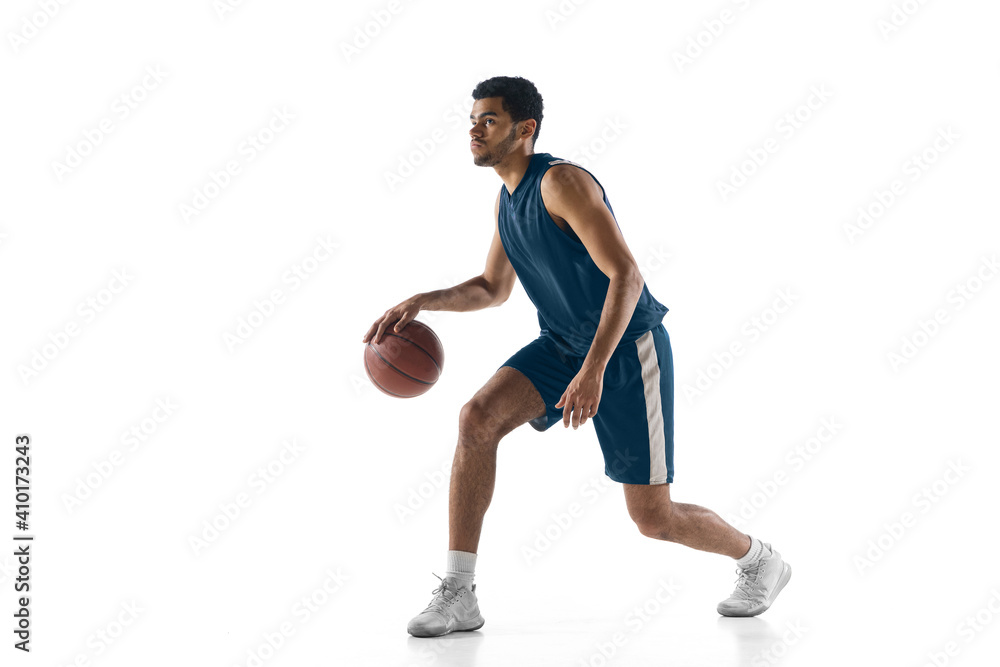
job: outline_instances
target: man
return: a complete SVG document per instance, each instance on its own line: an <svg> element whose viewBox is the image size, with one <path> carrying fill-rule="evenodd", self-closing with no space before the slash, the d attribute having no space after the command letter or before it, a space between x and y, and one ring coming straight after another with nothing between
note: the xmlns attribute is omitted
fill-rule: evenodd
<svg viewBox="0 0 1000 667"><path fill-rule="evenodd" d="M642 535L736 558L739 578L732 596L718 605L720 615L752 617L766 610L790 578L791 569L771 546L740 532L705 507L671 502L670 484L673 480L673 372L670 342L661 320L668 310L651 295L624 240L603 187L590 172L576 164L533 151L543 117L541 97L532 83L520 77L493 77L474 88L470 147L475 165L493 167L503 182L494 207L496 226L484 273L452 288L418 294L391 308L370 327L362 342L379 342L389 325L398 333L422 310L468 311L501 305L511 293L516 275L539 312L540 336L509 358L460 411L459 435L451 475L449 507L449 544L446 573L427 608L409 622L408 633L422 638L481 628L485 622L479 610L473 575L483 519L493 494L498 443L505 435L526 422L541 432L559 421L575 429L592 418L610 479L622 483L629 513Z"/></svg>

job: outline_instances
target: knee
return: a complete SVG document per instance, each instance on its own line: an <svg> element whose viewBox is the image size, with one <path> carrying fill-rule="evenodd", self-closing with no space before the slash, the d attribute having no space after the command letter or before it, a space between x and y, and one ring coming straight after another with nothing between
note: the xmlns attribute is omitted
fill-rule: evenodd
<svg viewBox="0 0 1000 667"><path fill-rule="evenodd" d="M461 407L459 418L459 445L474 446L489 443L498 439L498 427L495 420L486 407L479 399L473 398Z"/></svg>
<svg viewBox="0 0 1000 667"><path fill-rule="evenodd" d="M662 509L648 510L631 514L632 518L636 525L639 531L643 536L666 541L672 541L674 530L673 514L670 508Z"/></svg>

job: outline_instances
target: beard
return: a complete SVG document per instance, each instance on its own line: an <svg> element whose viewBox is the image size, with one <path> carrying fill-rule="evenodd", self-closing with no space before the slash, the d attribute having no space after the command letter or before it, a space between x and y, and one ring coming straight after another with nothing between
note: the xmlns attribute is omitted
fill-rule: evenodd
<svg viewBox="0 0 1000 667"><path fill-rule="evenodd" d="M509 135L502 140L491 150L486 151L474 156L474 165L481 166L492 167L500 163L504 157L508 154L514 145L516 134L516 126L512 128Z"/></svg>

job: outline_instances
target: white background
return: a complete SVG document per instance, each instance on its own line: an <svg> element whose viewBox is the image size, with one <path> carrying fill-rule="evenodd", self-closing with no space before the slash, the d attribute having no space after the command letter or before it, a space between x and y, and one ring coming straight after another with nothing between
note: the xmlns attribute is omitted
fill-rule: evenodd
<svg viewBox="0 0 1000 667"><path fill-rule="evenodd" d="M997 348L1000 234L997 230L998 5L988 2L621 2L386 3L15 2L3 9L0 235L0 439L3 443L1 576L3 664L396 665L734 665L937 664L982 665L1000 650L1000 576L996 572ZM421 315L445 342L445 373L430 393L410 401L384 397L364 377L361 336L379 313L416 292L450 286L483 270L499 178L471 164L466 123L474 85L497 74L529 77L546 100L537 150L584 163L602 182L651 291L665 306L677 373L674 500L705 505L775 546L795 571L775 607L756 619L721 619L714 609L736 581L732 560L641 537L628 517L620 486L607 480L594 429L517 430L501 443L497 487L480 546L477 580L485 628L436 640L410 639L405 624L428 603L447 549L447 479L461 407L509 355L538 335L534 309L519 286L501 310ZM14 437L32 435L32 654L14 650ZM257 476L293 439L300 451L263 487ZM866 228L856 227L859 206L876 212L896 179L901 189ZM276 289L283 299L266 319L252 313ZM221 189L211 179L231 160L240 168ZM565 529L555 523L575 502L583 508ZM769 311L782 290L794 296L784 313ZM233 520L223 514L242 494L250 501ZM314 269L303 282L285 280L294 266ZM296 604L310 595L321 601L307 617ZM261 324L233 345L241 320ZM663 581L678 587L667 603L656 598ZM719 183L741 183L724 197Z"/></svg>

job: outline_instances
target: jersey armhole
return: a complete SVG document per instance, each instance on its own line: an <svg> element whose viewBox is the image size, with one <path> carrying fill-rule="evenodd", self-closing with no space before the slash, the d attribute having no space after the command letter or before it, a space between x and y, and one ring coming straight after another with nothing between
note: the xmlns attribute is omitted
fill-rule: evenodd
<svg viewBox="0 0 1000 667"><path fill-rule="evenodd" d="M570 232L561 228L555 221L544 202L544 197L541 191L541 185L545 175L549 172L547 170L538 181L539 195L547 215L552 223L560 233L576 245L585 248L585 244L579 239L574 230L571 235ZM614 214L608 206L606 192L603 186L594 175L582 166L567 160L561 160L550 163L550 167L559 164L567 164L577 168L588 174L599 187L602 193L602 201L614 218ZM567 220L567 225L572 231L572 227Z"/></svg>

